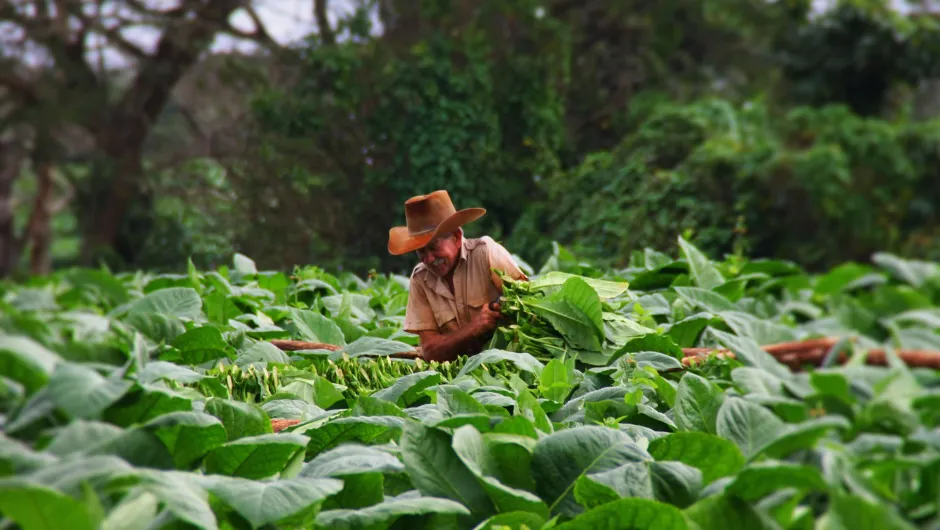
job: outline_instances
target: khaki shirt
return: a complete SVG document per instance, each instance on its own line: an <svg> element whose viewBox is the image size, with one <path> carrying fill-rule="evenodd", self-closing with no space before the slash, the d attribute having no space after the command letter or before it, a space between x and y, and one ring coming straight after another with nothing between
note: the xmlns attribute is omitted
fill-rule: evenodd
<svg viewBox="0 0 940 530"><path fill-rule="evenodd" d="M442 331L451 330L465 326L481 311L484 305L497 300L501 291L494 283L497 277L491 274L491 268L501 270L514 279L526 278L505 248L487 235L480 238L464 238L453 279L455 293L451 293L445 280L437 276L420 263L413 270L410 280L410 290L403 329L407 332L415 333L426 330Z"/></svg>

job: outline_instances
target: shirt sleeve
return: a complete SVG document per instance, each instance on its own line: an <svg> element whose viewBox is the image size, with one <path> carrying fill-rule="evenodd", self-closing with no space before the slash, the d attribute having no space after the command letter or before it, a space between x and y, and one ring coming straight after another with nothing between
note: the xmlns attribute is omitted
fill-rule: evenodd
<svg viewBox="0 0 940 530"><path fill-rule="evenodd" d="M517 265L509 252L505 247L493 240L489 238L487 245L490 267L492 269L498 269L515 280L528 280L528 278Z"/></svg>
<svg viewBox="0 0 940 530"><path fill-rule="evenodd" d="M439 329L429 301L423 285L420 280L416 280L413 275L410 281L408 301L403 326L403 331L413 333L420 331L432 330L435 331Z"/></svg>

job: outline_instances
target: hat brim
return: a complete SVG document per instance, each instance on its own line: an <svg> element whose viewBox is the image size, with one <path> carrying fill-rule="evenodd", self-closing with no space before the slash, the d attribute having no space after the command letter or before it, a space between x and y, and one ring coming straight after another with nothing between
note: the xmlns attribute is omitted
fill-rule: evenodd
<svg viewBox="0 0 940 530"><path fill-rule="evenodd" d="M482 208L467 208L457 212L440 223L433 232L417 235L410 235L406 226L396 226L389 230L388 252L393 255L401 255L418 250L423 247L440 234L448 233L465 224L475 221L485 214L486 210Z"/></svg>

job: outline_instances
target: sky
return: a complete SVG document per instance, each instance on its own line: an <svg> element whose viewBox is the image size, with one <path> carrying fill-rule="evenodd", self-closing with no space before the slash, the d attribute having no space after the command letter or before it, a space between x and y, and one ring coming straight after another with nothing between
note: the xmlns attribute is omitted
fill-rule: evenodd
<svg viewBox="0 0 940 530"><path fill-rule="evenodd" d="M314 0L253 0L256 11L271 36L281 44L288 44L316 30L313 12ZM159 35L155 29L139 26L124 32L126 38L148 52L152 51ZM128 65L128 59L111 47L102 49L100 42L90 59L91 64L102 64L110 68ZM218 35L212 47L213 51L234 50L247 51L257 46L251 42L226 35ZM352 11L361 0L329 0L329 17L334 25L339 18ZM240 29L247 31L254 29L251 19L244 10L239 10L230 19L232 24ZM154 7L167 8L177 6L180 0L142 0L147 4ZM835 4L837 0L812 0L817 13ZM897 10L906 11L905 4L910 0L890 0ZM927 0L927 2L940 11L940 0ZM26 57L19 56L30 64L30 52L26 52ZM380 26L376 16L372 16L376 26ZM37 50L38 55L45 55Z"/></svg>

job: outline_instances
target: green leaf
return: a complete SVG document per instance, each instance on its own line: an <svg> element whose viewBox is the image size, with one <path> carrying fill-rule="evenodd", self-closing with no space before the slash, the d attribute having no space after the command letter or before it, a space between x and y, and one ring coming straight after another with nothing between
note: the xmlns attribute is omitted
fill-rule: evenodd
<svg viewBox="0 0 940 530"><path fill-rule="evenodd" d="M720 408L717 420L717 434L734 442L748 459L754 458L765 447L771 444L785 429L785 424L774 413L762 406L744 400L740 398L727 398Z"/></svg>
<svg viewBox="0 0 940 530"><path fill-rule="evenodd" d="M173 340L171 345L180 350L182 363L196 365L224 357L235 357L235 350L224 339L220 330L211 326L202 326L190 330L178 336Z"/></svg>
<svg viewBox="0 0 940 530"><path fill-rule="evenodd" d="M724 530L780 530L780 526L773 521L770 516L760 512L754 505L736 497L727 495L712 495L704 498L685 510L686 517L701 529L712 528L720 528Z"/></svg>
<svg viewBox="0 0 940 530"><path fill-rule="evenodd" d="M792 379L792 372L763 349L753 340L747 337L740 337L712 328L708 328L721 344L733 352L737 360L748 366L759 368L783 380Z"/></svg>
<svg viewBox="0 0 940 530"><path fill-rule="evenodd" d="M849 422L841 416L831 416L811 419L797 424L787 424L763 406L734 397L726 399L719 412L717 424L717 434L735 442L749 460L753 459L762 454L773 458L787 455L797 450L811 447L831 430L840 428L845 429L851 428Z"/></svg>
<svg viewBox="0 0 940 530"><path fill-rule="evenodd" d="M648 449L649 453L658 461L678 461L699 469L702 473L703 484L706 485L720 478L737 474L745 464L746 460L740 449L731 441L715 435L698 432L680 432L666 435L650 442Z"/></svg>
<svg viewBox="0 0 940 530"><path fill-rule="evenodd" d="M440 383L442 377L439 373L432 371L422 371L400 377L393 385L382 390L375 392L372 396L377 399L388 401L402 407L407 407L412 405L423 395L424 391L432 386Z"/></svg>
<svg viewBox="0 0 940 530"><path fill-rule="evenodd" d="M226 431L229 442L242 437L250 437L273 432L269 416L257 405L219 398L208 398L205 405L205 412L220 419Z"/></svg>
<svg viewBox="0 0 940 530"><path fill-rule="evenodd" d="M489 496L497 511L501 512L522 511L535 513L544 518L549 518L549 510L541 499L528 491L511 487L500 482L494 475L499 473L497 461L485 443L482 435L473 426L463 426L454 431L452 444L453 448L458 457L475 476Z"/></svg>
<svg viewBox="0 0 940 530"><path fill-rule="evenodd" d="M336 403L344 399L342 392L331 382L319 376L312 375L304 375L304 379L296 379L290 383L281 387L279 392L292 394L305 401L322 409L327 409Z"/></svg>
<svg viewBox="0 0 940 530"><path fill-rule="evenodd" d="M618 467L626 463L651 460L651 456L640 448L626 433L600 426L582 426L559 431L540 439L534 448L532 462L532 475L535 481L538 495L548 504L552 512L573 516L584 510L574 498L573 489L578 479L589 473L597 473Z"/></svg>
<svg viewBox="0 0 940 530"><path fill-rule="evenodd" d="M361 416L335 419L324 424L306 429L302 433L310 438L307 450L308 455L315 455L332 448L337 447L346 442L355 441L370 444L382 444L399 438L405 419L397 416Z"/></svg>
<svg viewBox="0 0 940 530"><path fill-rule="evenodd" d="M300 477L341 477L345 475L349 475L378 472L383 473L400 473L405 471L404 464L397 458L388 452L353 442L348 442L330 450L322 452L303 466L298 475Z"/></svg>
<svg viewBox="0 0 940 530"><path fill-rule="evenodd" d="M456 501L465 506L477 517L482 519L494 513L495 509L483 487L479 483L471 470L467 468L452 448L450 435L439 429L425 426L410 420L405 424L400 440L401 454L407 473L415 487L425 496L446 498Z"/></svg>
<svg viewBox="0 0 940 530"><path fill-rule="evenodd" d="M371 356L385 356L414 351L414 347L399 341L386 339L377 337L363 336L346 345L340 350L330 356L335 359L339 358L344 354L352 358L366 355Z"/></svg>
<svg viewBox="0 0 940 530"><path fill-rule="evenodd" d="M487 408L477 401L473 396L454 385L439 385L436 390L438 408L445 418L465 414L488 414Z"/></svg>
<svg viewBox="0 0 940 530"><path fill-rule="evenodd" d="M217 418L208 414L196 412L172 412L159 416L147 423L144 427L153 430L154 434L164 443L171 454L178 469L188 469L211 450L225 443L227 439L227 435L221 421Z"/></svg>
<svg viewBox="0 0 940 530"><path fill-rule="evenodd" d="M141 370L137 374L138 381L142 384L151 385L161 380L166 380L186 384L198 382L207 377L188 368L166 361L151 361Z"/></svg>
<svg viewBox="0 0 940 530"><path fill-rule="evenodd" d="M530 512L517 511L511 512L501 513L489 518L472 529L475 530L517 530L525 528L532 530L542 528L546 522L545 518Z"/></svg>
<svg viewBox="0 0 940 530"><path fill-rule="evenodd" d="M37 390L48 382L50 376L62 360L60 356L29 337L0 334L0 373L24 385L27 391L31 393Z"/></svg>
<svg viewBox="0 0 940 530"><path fill-rule="evenodd" d="M143 490L136 490L136 493L132 492L125 496L110 512L102 523L101 530L147 530L156 518L159 501L154 495Z"/></svg>
<svg viewBox="0 0 940 530"><path fill-rule="evenodd" d="M253 363L269 363L290 364L290 359L287 354L269 342L259 341L252 344L248 347L238 352L235 364L240 367L244 368Z"/></svg>
<svg viewBox="0 0 940 530"><path fill-rule="evenodd" d="M302 422L308 421L327 413L324 410L317 406L300 399L274 399L263 404L261 407L271 419L296 419Z"/></svg>
<svg viewBox="0 0 940 530"><path fill-rule="evenodd" d="M198 528L206 530L219 530L218 522L209 504L209 496L205 489L199 485L200 475L178 472L147 472L142 483L143 489L158 498L175 517Z"/></svg>
<svg viewBox="0 0 940 530"><path fill-rule="evenodd" d="M156 291L132 302L126 308L127 314L157 314L181 318L194 319L201 315L202 301L195 289L187 287L173 287Z"/></svg>
<svg viewBox="0 0 940 530"><path fill-rule="evenodd" d="M581 349L596 351L601 350L601 344L605 337L602 316L601 301L596 292L583 280L577 277L567 279L562 288L544 299L529 302L529 306L536 314L550 322L554 328L574 346Z"/></svg>
<svg viewBox="0 0 940 530"><path fill-rule="evenodd" d="M364 508L354 510L346 509L326 510L319 513L316 520L317 524L324 528L340 530L383 528L390 525L403 516L412 516L436 514L451 514L465 516L470 516L470 511L460 503L444 498L421 496L386 500L378 504Z"/></svg>
<svg viewBox="0 0 940 530"><path fill-rule="evenodd" d="M729 494L753 503L778 490L792 488L798 491L805 491L812 490L827 491L827 484L818 469L808 466L782 462L767 461L752 464L741 471L726 487L725 493Z"/></svg>
<svg viewBox="0 0 940 530"><path fill-rule="evenodd" d="M691 275L695 281L696 285L701 288L710 290L724 283L725 280L717 268L700 250L681 236L678 236L678 243L688 264Z"/></svg>
<svg viewBox="0 0 940 530"><path fill-rule="evenodd" d="M170 389L159 386L135 384L131 391L104 411L104 418L108 421L117 425L128 426L139 423L144 423L163 414L176 411L187 411L192 410L192 400Z"/></svg>
<svg viewBox="0 0 940 530"><path fill-rule="evenodd" d="M718 293L697 287L677 286L672 289L678 294L681 299L695 307L698 307L711 313L718 314L727 311L738 311L739 308L732 302Z"/></svg>
<svg viewBox="0 0 940 530"><path fill-rule="evenodd" d="M514 352L505 350L493 349L488 349L470 357L458 373L458 378L471 373L482 365L487 364L493 364L505 361L513 364L519 370L528 372L538 377L541 375L544 365L532 355L525 352Z"/></svg>
<svg viewBox="0 0 940 530"><path fill-rule="evenodd" d="M739 311L725 311L718 314L737 336L749 338L759 345L774 344L798 340L795 329Z"/></svg>
<svg viewBox="0 0 940 530"><path fill-rule="evenodd" d="M229 442L211 451L205 459L205 466L208 473L255 479L267 478L282 472L291 460L299 453L304 453L310 438L296 433L279 433L245 437Z"/></svg>
<svg viewBox="0 0 940 530"><path fill-rule="evenodd" d="M200 483L209 491L220 498L252 524L253 528L259 528L265 525L275 523L298 514L322 502L328 497L339 493L343 486L342 481L329 478L300 478L284 479L271 482L264 482L232 477L211 476L200 479Z"/></svg>
<svg viewBox="0 0 940 530"><path fill-rule="evenodd" d="M98 417L107 408L118 401L133 385L132 381L114 378L106 378L90 368L74 363L62 363L57 365L50 378L48 387L52 398L58 408L73 418L81 418L85 419Z"/></svg>
<svg viewBox="0 0 940 530"><path fill-rule="evenodd" d="M633 498L626 498L607 503L586 513L581 514L568 521L553 527L557 530L687 530L688 526L681 511L671 505L647 499Z"/></svg>
<svg viewBox="0 0 940 530"><path fill-rule="evenodd" d="M680 430L689 431L699 431L713 434L717 432L717 423L718 413L724 401L725 396L719 387L704 378L688 371L680 379L676 393L676 401L674 409L675 423Z"/></svg>
<svg viewBox="0 0 940 530"><path fill-rule="evenodd" d="M570 278L576 278L585 282L593 289L602 300L615 298L626 292L629 286L628 282L604 280L558 271L552 271L545 274L534 277L529 281L529 288L535 290L542 290L547 288L563 286Z"/></svg>
<svg viewBox="0 0 940 530"><path fill-rule="evenodd" d="M314 311L292 308L290 313L292 321L291 327L294 337L300 340L342 346L346 344L343 332L333 320L318 312Z"/></svg>
<svg viewBox="0 0 940 530"><path fill-rule="evenodd" d="M58 530L64 528L79 530L97 530L98 523L86 504L45 486L18 479L0 480L0 513L17 523L22 530Z"/></svg>

